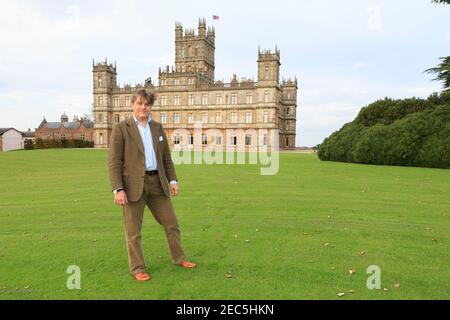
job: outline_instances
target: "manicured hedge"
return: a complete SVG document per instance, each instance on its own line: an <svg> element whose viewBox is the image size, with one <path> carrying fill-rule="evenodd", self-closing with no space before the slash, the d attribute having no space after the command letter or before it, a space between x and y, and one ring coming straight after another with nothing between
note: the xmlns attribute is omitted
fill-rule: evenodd
<svg viewBox="0 0 450 320"><path fill-rule="evenodd" d="M416 98L400 100L395 100L387 98L375 102L361 109L355 120L345 125L323 141L318 150L318 155L321 160L325 160L372 164L450 168L450 93L435 94L426 99L420 99Z"/></svg>

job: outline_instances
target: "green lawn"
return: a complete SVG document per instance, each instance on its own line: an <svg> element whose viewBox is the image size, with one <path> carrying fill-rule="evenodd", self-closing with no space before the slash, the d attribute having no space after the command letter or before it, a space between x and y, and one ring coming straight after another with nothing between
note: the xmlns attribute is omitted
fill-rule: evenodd
<svg viewBox="0 0 450 320"><path fill-rule="evenodd" d="M135 282L129 274L126 253L121 209L113 205L108 180L105 150L40 150L0 153L0 299L450 299L449 223L450 205L450 170L322 162L313 154L280 153L280 169L278 175L262 176L258 165L176 165L181 191L179 196L173 199L181 227L184 248L192 260L198 263L198 269L186 270L171 264L163 231L147 211L143 229L143 245L152 280L146 283ZM381 267L381 286L390 291L366 289L367 269L371 264ZM78 265L81 269L81 290L67 290L68 265ZM345 291L343 298L336 295Z"/></svg>

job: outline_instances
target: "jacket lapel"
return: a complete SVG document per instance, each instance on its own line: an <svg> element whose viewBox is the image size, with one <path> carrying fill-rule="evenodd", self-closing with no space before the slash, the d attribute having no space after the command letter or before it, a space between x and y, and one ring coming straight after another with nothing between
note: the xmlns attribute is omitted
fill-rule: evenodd
<svg viewBox="0 0 450 320"><path fill-rule="evenodd" d="M139 150L143 153L144 153L144 149L142 140L138 129L133 117L130 117L127 122L127 124L128 132L137 145Z"/></svg>

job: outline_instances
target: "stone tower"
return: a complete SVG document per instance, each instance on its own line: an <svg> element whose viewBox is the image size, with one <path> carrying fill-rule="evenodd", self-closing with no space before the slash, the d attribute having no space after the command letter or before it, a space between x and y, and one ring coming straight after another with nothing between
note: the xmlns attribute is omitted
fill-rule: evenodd
<svg viewBox="0 0 450 320"><path fill-rule="evenodd" d="M109 134L105 134L110 132L112 128L112 118L113 108L111 95L117 86L117 78L116 65L108 64L107 59L104 61L96 64L93 60L93 99L94 97L93 106L93 112L96 117L94 120L95 124L94 137L94 141L97 141L98 147L105 147L109 145Z"/></svg>
<svg viewBox="0 0 450 320"><path fill-rule="evenodd" d="M214 83L215 55L215 32L214 28L206 28L206 22L204 18L199 20L198 25L198 34L194 35L194 29L186 29L184 35L182 25L178 21L175 25L175 64L176 72L186 73L185 72L201 75L204 78L202 82L210 83Z"/></svg>
<svg viewBox="0 0 450 320"><path fill-rule="evenodd" d="M258 67L258 86L262 87L271 86L271 87L279 85L280 61L280 52L276 47L274 54L269 50L265 50L261 51L258 47L258 61L257 59Z"/></svg>

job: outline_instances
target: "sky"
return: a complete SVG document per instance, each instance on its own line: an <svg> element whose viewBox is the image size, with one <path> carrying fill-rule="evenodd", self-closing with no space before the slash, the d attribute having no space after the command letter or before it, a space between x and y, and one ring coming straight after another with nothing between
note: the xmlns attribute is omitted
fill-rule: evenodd
<svg viewBox="0 0 450 320"><path fill-rule="evenodd" d="M92 103L92 61L116 61L119 85L142 83L149 75L157 84L158 68L174 64L174 29L176 20L181 22L184 28L198 28L198 18L204 17L208 26L216 28L215 79L229 82L233 74L242 77L256 79L258 47L274 50L276 45L281 51L281 77L298 77L297 146L314 146L346 123L353 120L361 108L381 98L425 97L441 89L441 83L432 81L433 76L422 72L438 64L440 57L450 55L450 6L433 4L428 0L305 0L193 1L85 0L62 1L40 0L26 1L0 0L0 127L14 127L20 130L36 129L44 117L49 121L58 121L63 111L70 117L90 114ZM218 15L221 19L213 20L212 15Z"/></svg>

